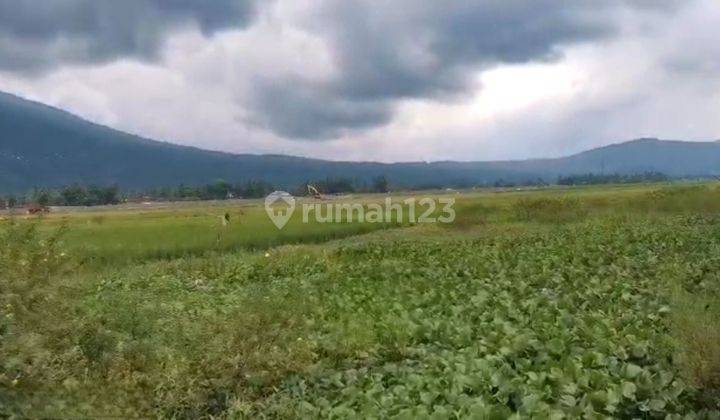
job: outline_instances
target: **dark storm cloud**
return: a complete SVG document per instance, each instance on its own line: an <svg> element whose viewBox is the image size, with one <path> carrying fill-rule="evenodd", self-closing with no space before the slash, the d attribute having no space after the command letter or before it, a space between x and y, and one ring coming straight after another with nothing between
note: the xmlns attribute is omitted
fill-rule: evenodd
<svg viewBox="0 0 720 420"><path fill-rule="evenodd" d="M330 91L326 87L290 79L282 81L256 81L253 95L249 105L253 111L252 124L268 129L284 137L323 140L337 137L345 131L374 127L388 123L392 115L387 102L381 101L365 101L349 99Z"/></svg>
<svg viewBox="0 0 720 420"><path fill-rule="evenodd" d="M181 25L196 24L206 34L224 28L245 26L253 16L254 6L252 0L213 0L209 1L189 0L0 0L0 68L18 71L29 71L48 70L65 63L101 62L127 56L146 58L151 58L155 56L169 30Z"/></svg>
<svg viewBox="0 0 720 420"><path fill-rule="evenodd" d="M617 29L616 12L626 9L664 9L675 5L677 1L621 0L598 1L594 0L486 0L438 2L415 0L375 1L331 0L324 2L311 28L327 42L338 71L336 77L323 86L323 95L305 95L304 101L297 102L297 92L292 90L260 90L254 102L283 104L283 113L262 115L270 129L283 136L310 139L327 137L328 133L338 133L343 129L383 124L392 119L393 101L411 98L448 99L465 93L478 70L500 64L513 64L558 59L560 46L594 40L612 35ZM368 103L380 104L368 119ZM342 118L326 118L340 114Z"/></svg>
<svg viewBox="0 0 720 420"><path fill-rule="evenodd" d="M470 2L429 2L399 1L387 15L378 5L338 2L332 5L332 20L328 26L338 63L342 70L342 79L337 81L338 90L354 97L415 97L459 92L466 86L466 79L477 66L551 59L558 54L556 48L559 43L583 41L605 35L613 29L610 21L589 17L589 8L579 3L556 0L513 1L501 0L483 0ZM602 12L603 6L590 8L595 12Z"/></svg>
<svg viewBox="0 0 720 420"><path fill-rule="evenodd" d="M623 12L653 13L670 9L683 2L679 0L471 0L454 1L402 0L317 0L307 3L306 21L289 23L315 35L327 47L333 68L326 79L303 73L314 67L293 69L293 76L270 76L254 84L249 94L244 90L239 100L251 122L286 138L329 139L348 132L382 126L392 120L396 104L403 99L450 100L468 93L478 71L498 65L557 60L563 46L606 38L616 34ZM244 28L251 24L257 8L271 0L0 0L0 70L10 70L24 75L51 70L65 63L86 64L106 62L125 57L156 59L169 33L185 25L195 25L206 35L225 28ZM273 43L259 40L257 47L273 55ZM272 62L282 63L282 55Z"/></svg>

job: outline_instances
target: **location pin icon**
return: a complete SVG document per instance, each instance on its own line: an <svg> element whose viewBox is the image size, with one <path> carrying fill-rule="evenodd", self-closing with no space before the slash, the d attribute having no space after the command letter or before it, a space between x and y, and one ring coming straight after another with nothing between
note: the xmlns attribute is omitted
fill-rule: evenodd
<svg viewBox="0 0 720 420"><path fill-rule="evenodd" d="M265 202L265 209L270 219L278 229L283 229L290 219L295 209L295 198L290 194L283 191L275 191L266 197Z"/></svg>

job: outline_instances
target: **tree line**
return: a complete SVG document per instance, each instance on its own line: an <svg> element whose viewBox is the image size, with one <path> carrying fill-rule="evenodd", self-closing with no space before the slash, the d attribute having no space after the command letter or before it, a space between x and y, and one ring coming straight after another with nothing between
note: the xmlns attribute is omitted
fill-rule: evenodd
<svg viewBox="0 0 720 420"><path fill-rule="evenodd" d="M140 191L121 191L118 186L85 186L77 184L57 189L37 188L26 194L0 195L0 208L12 208L28 206L48 207L53 206L87 206L112 205L132 201L180 201L223 200L237 198L251 199L256 198L263 198L277 189L273 184L260 180L232 183L222 180L199 186L180 185L176 187L166 187ZM297 196L308 195L307 185L311 185L324 194L336 194L358 192L376 192L381 193L389 191L389 183L383 175L374 179L370 183L357 181L349 178L328 178L307 182L294 188L290 192Z"/></svg>
<svg viewBox="0 0 720 420"><path fill-rule="evenodd" d="M648 183L653 182L665 182L672 179L664 173L649 171L647 172L632 174L596 174L590 173L586 174L572 175L558 178L557 185L589 185L612 184Z"/></svg>
<svg viewBox="0 0 720 420"><path fill-rule="evenodd" d="M255 180L233 183L221 179L209 184L197 186L180 185L176 187L167 187L141 191L122 191L116 186L85 186L76 184L57 189L35 189L28 194L0 196L0 208L9 208L27 206L85 206L112 205L130 201L177 201L222 200L237 198L262 198L279 188L273 184L260 180ZM391 186L386 176L379 176L368 181L343 177L329 177L322 179L310 180L287 191L296 196L308 195L307 185L311 185L323 194L372 193L385 193L390 191ZM562 176L557 179L556 185L583 185L661 182L669 181L671 178L660 172L646 172L628 175L616 174L585 174ZM506 181L501 179L481 187L503 188L521 186L544 186L551 185L540 178L518 182ZM417 186L414 190L443 189L443 185L426 184ZM459 181L451 186L455 188L470 188L478 186Z"/></svg>
<svg viewBox="0 0 720 420"><path fill-rule="evenodd" d="M119 204L123 199L119 189L117 186L104 187L100 186L87 186L73 185L59 189L35 189L28 194L18 195L12 194L4 196L0 196L0 208L11 208L31 205L40 207L57 206L86 206L109 205Z"/></svg>

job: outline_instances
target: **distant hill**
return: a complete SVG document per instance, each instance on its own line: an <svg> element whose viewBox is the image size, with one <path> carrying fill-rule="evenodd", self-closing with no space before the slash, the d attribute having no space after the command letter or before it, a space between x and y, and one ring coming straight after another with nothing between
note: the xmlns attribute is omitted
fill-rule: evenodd
<svg viewBox="0 0 720 420"><path fill-rule="evenodd" d="M35 187L58 187L74 184L116 185L126 189L143 189L166 186L206 184L219 179L235 182L250 180L264 180L281 187L294 187L306 181L330 177L345 177L368 182L376 176L385 175L394 186L409 187L491 184L501 179L508 182L521 182L539 177L552 182L560 175L596 172L614 173L661 172L673 176L720 176L720 143L668 141L645 139L603 147L564 158L495 162L425 162L387 164L368 162L337 162L278 155L257 155L220 153L145 139L87 121L61 110L0 92L0 192L23 192Z"/></svg>
<svg viewBox="0 0 720 420"><path fill-rule="evenodd" d="M525 171L539 171L550 174L560 175L590 173L610 173L629 174L645 172L660 172L673 177L712 177L720 175L720 142L695 142L662 140L646 138L601 147L564 158L531 160L514 162L509 162L510 167Z"/></svg>

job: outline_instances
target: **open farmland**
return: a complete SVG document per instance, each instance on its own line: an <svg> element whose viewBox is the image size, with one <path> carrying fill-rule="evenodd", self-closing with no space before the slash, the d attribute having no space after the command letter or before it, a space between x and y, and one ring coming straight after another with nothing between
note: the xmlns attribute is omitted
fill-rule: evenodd
<svg viewBox="0 0 720 420"><path fill-rule="evenodd" d="M41 229L48 231L66 225L68 232L64 238L69 251L81 254L84 258L84 262L95 266L124 264L162 259L169 259L251 249L260 250L283 244L302 243L316 243L393 227L389 224L334 223L320 224L313 220L307 224L302 223L302 217L298 212L284 230L278 230L270 221L260 200L253 200L239 205L218 204L203 207L193 203L175 203L155 209L133 208L120 211L109 210L98 212L59 213L45 219ZM229 220L226 224L221 223L226 214Z"/></svg>
<svg viewBox="0 0 720 420"><path fill-rule="evenodd" d="M529 417L718 418L720 407L720 190L717 184L693 186L636 186L458 195L456 222L446 225L303 224L295 217L284 231L275 230L259 205L57 214L41 220L4 220L0 256L0 415L43 417L98 417L102 416L272 418L488 418ZM219 222L226 212L232 216L228 227Z"/></svg>

